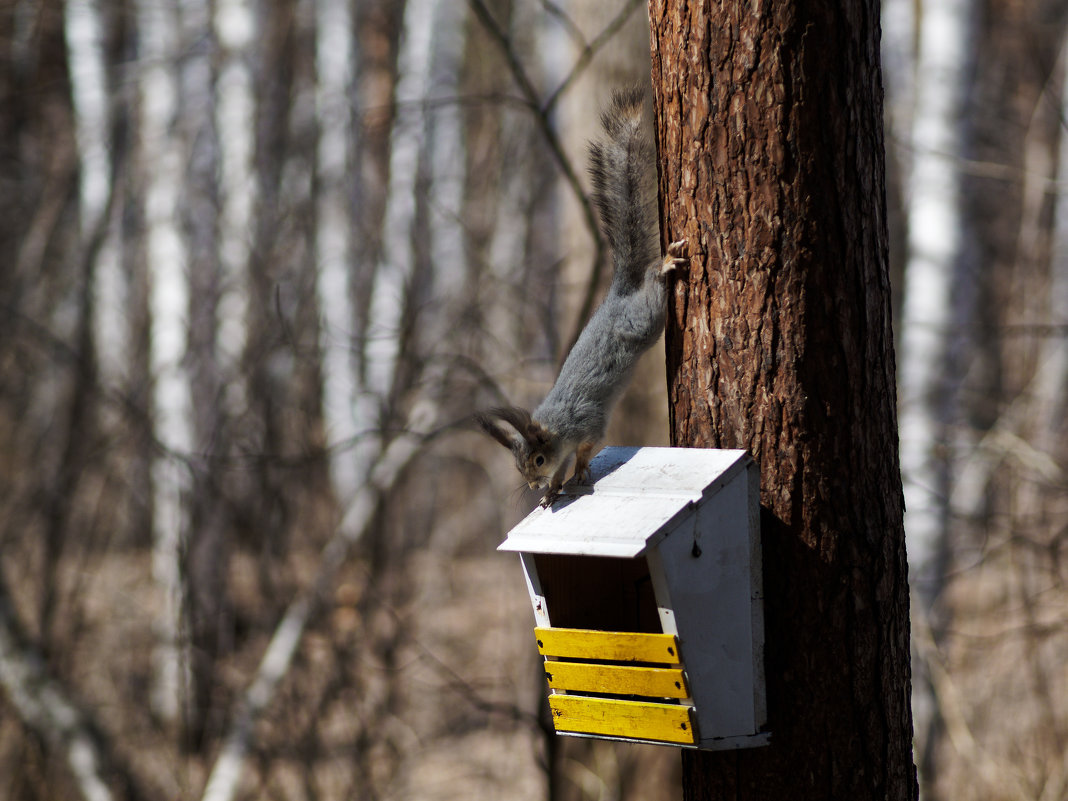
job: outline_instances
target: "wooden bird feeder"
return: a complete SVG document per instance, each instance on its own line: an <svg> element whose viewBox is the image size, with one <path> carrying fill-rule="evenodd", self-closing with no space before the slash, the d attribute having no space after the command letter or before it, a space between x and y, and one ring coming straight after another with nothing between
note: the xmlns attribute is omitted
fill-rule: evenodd
<svg viewBox="0 0 1068 801"><path fill-rule="evenodd" d="M763 619L759 525L759 477L755 463L743 450L609 447L592 460L589 486L568 485L552 507L536 509L512 530L498 549L520 553L536 622L535 634L544 662L554 725L560 734L673 745L712 750L758 746L768 743L763 668Z"/></svg>

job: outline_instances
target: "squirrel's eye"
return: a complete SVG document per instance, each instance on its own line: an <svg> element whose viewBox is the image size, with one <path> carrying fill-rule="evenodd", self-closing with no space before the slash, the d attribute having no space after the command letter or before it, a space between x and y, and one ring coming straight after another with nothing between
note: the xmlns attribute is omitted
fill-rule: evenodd
<svg viewBox="0 0 1068 801"><path fill-rule="evenodd" d="M535 467L539 467L543 466L545 462L545 457L540 454L535 457L534 461Z"/></svg>

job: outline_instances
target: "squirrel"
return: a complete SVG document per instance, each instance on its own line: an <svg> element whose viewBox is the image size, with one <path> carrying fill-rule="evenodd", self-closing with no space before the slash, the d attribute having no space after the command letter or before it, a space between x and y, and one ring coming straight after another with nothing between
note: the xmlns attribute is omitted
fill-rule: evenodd
<svg viewBox="0 0 1068 801"><path fill-rule="evenodd" d="M611 410L621 395L640 356L656 342L664 327L666 308L665 281L674 270L688 263L685 239L670 244L665 258L660 256L654 147L649 137L645 116L645 93L640 87L616 91L601 118L604 137L589 146L589 167L593 188L592 198L613 257L613 278L604 300L588 321L562 366L554 386L533 413L514 406L496 408L475 414L475 420L485 432L514 453L516 465L531 489L547 489L540 506L548 508L559 495L572 454L575 458L573 474L581 484L588 479L590 461L605 432Z"/></svg>

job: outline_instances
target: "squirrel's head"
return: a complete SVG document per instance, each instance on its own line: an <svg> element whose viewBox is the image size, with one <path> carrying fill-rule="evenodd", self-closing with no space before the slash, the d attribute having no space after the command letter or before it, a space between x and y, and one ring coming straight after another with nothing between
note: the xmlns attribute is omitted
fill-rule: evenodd
<svg viewBox="0 0 1068 801"><path fill-rule="evenodd" d="M560 448L558 438L553 436L550 431L533 419L528 411L517 407L502 407L475 414L475 420L483 430L501 444L513 452L517 468L532 489L544 488L569 454Z"/></svg>

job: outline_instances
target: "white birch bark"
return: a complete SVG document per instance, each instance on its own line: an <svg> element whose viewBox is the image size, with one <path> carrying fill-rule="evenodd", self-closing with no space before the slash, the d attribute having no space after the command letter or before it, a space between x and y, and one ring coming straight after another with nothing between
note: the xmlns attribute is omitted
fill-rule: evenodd
<svg viewBox="0 0 1068 801"><path fill-rule="evenodd" d="M355 366L356 346L353 335L356 318L350 285L351 256L352 252L349 231L353 221L349 219L345 190L347 174L351 171L349 142L353 132L348 98L353 75L354 58L351 14L347 0L318 0L316 20L317 117L319 122L318 159L318 199L316 241L317 262L317 289L321 313L320 342L323 365L323 410L327 444L330 449L330 470L335 496L342 504L348 503L357 489L360 476L353 452L359 432L356 425L357 379Z"/></svg>
<svg viewBox="0 0 1068 801"><path fill-rule="evenodd" d="M426 228L429 244L427 286L419 289L422 297L433 296L433 303L420 318L420 348L432 355L424 360L425 370L420 382L434 382L449 369L448 351L455 345L456 323L470 299L468 295L466 254L463 224L466 159L461 107L453 101L461 82L467 14L467 3L438 3L434 11L433 29L424 120L424 141L419 157L421 164L417 169L429 179L414 200L425 207Z"/></svg>
<svg viewBox="0 0 1068 801"><path fill-rule="evenodd" d="M387 493L421 446L422 432L410 431L393 439L388 448L379 456L355 494L338 529L321 552L316 574L305 589L288 607L273 635L251 683L242 697L212 768L202 797L203 801L231 801L236 796L244 771L246 757L253 741L255 723L272 702L279 684L288 671L307 625L319 601L333 585L338 571L355 545L364 537L375 518L375 512L383 495ZM437 419L436 408L431 404L420 404L417 416L431 426Z"/></svg>
<svg viewBox="0 0 1068 801"><path fill-rule="evenodd" d="M398 69L399 80L396 93L398 112L391 137L390 178L383 239L387 244L374 277L364 351L360 430L371 431L376 424L369 415L390 397L401 356L400 328L413 290L425 296L433 290L438 324L431 323L423 333L438 343L448 334L450 314L456 307L448 300L463 287L465 274L463 232L458 222L463 204L464 160L461 112L452 101L462 67L466 5L430 0L409 0L406 6ZM421 252L432 269L416 274ZM414 280L429 281L433 286L412 287ZM425 228L420 228L421 211L425 211Z"/></svg>
<svg viewBox="0 0 1068 801"><path fill-rule="evenodd" d="M150 699L155 712L165 720L176 721L189 685L189 660L182 652L182 583L180 549L187 518L185 501L190 485L190 475L178 455L192 452L193 432L189 382L180 362L185 355L189 289L185 249L176 224L182 168L182 147L174 129L179 94L173 64L177 49L178 16L171 5L148 0L140 0L137 7L139 36L145 65L141 77L142 134L140 163L146 177L147 262L150 287L150 367L154 379L152 405L155 434L165 451L157 454L150 469L153 497L153 576L161 592L162 610L157 623L158 642L154 657L155 674Z"/></svg>
<svg viewBox="0 0 1068 801"><path fill-rule="evenodd" d="M220 52L220 63L217 83L216 124L219 134L220 187L219 261L222 274L218 310L218 359L225 374L237 375L239 361L247 342L249 267L252 211L257 191L253 168L254 121L253 82L249 64L255 26L250 0L216 0L213 24ZM232 380L224 387L224 407L234 416L247 406L247 393L243 380Z"/></svg>
<svg viewBox="0 0 1068 801"><path fill-rule="evenodd" d="M1025 389L1019 392L999 415L995 423L969 448L961 462L951 498L951 512L966 519L974 517L984 504L993 474L1011 458L1030 473L1056 485L1065 479L1055 449L1065 409L1065 390L1068 385L1068 339L1055 327L1068 321L1068 263L1064 248L1068 247L1068 207L1064 195L1068 172L1068 146L1062 133L1055 169L1053 148L1043 139L1041 114L1046 111L1044 100L1037 103L1029 131L1023 138L1024 158L1022 173L1021 212L1017 248L1022 260L1037 259L1045 221L1045 206L1052 179L1058 191L1054 210L1048 293L1020 299L1025 306L1017 313L1020 320L1046 321L1052 326L1048 336L1039 331L1036 368ZM1025 481L1014 492L1014 507L1024 509L1043 508L1042 489L1037 482ZM1067 90L1061 102L1068 100ZM1061 58L1068 61L1068 51Z"/></svg>
<svg viewBox="0 0 1068 801"><path fill-rule="evenodd" d="M366 474L382 445L380 410L392 391L400 356L401 326L415 269L416 254L413 243L420 158L426 143L426 105L430 84L431 51L439 7L446 4L439 0L410 0L406 4L398 61L398 82L395 94L397 112L390 140L390 176L384 221L382 261L376 266L361 357L361 383L355 407L355 428L361 435L353 454L357 474Z"/></svg>
<svg viewBox="0 0 1068 801"><path fill-rule="evenodd" d="M952 328L963 310L954 302L961 244L960 178L955 161L962 148L960 118L964 89L967 34L972 12L970 0L936 0L920 7L916 59L915 105L911 125L911 157L904 189L908 231L901 327L898 383L900 451L905 507L904 525L915 614L926 623L941 589L948 544L950 459L950 425L955 387L950 357ZM922 662L917 665L912 702L918 764L927 765L934 721L938 719L937 702Z"/></svg>
<svg viewBox="0 0 1068 801"><path fill-rule="evenodd" d="M915 72L917 65L916 38L916 17L917 5L914 0L882 0L881 7L882 42L881 51L883 73L886 90L886 113L888 129L887 146L894 147L895 162L906 177L911 173L911 154L907 144L911 136L916 91Z"/></svg>
<svg viewBox="0 0 1068 801"><path fill-rule="evenodd" d="M206 801L229 801L237 793L257 719L273 700L278 684L287 673L317 599L329 588L353 545L363 537L374 518L374 509L420 446L423 434L432 429L438 417L437 405L430 396L415 404L408 420L408 431L385 443L377 413L392 391L400 362L399 335L416 259L411 239L416 221L419 158L427 155L428 125L424 101L430 96L434 41L440 27L450 46L443 62L458 70L460 50L449 33L458 31L462 17L437 0L410 0L406 7L399 73L402 77L397 93L399 113L392 137L391 182L386 214L386 239L392 245L375 273L366 345L363 352L365 377L351 412L358 441L349 456L355 489L338 530L321 554L319 568L311 584L294 600L276 629L253 680L243 698L214 765L203 796ZM319 292L344 295L342 238L334 232L319 232L318 244L331 246L321 257L337 256L337 264L322 264ZM330 139L341 132L325 130L319 143L322 171L338 157L345 142ZM349 77L346 72L324 76L329 60L324 53L319 61L320 79L338 91ZM443 157L459 144L459 119L443 140ZM342 307L323 306L328 321L341 319ZM450 270L458 269L461 250L457 238ZM320 115L324 114L329 88L320 88ZM453 188L459 203L459 185L444 177L443 186ZM329 8L320 23L329 18L337 25L336 8ZM332 41L326 31L320 30L320 49ZM438 230L443 230L446 220L438 218ZM324 129L340 122L324 120Z"/></svg>
<svg viewBox="0 0 1068 801"><path fill-rule="evenodd" d="M921 11L916 73L924 78L917 82L915 113L912 130L912 163L906 188L908 215L908 245L901 330L901 354L899 371L901 460L906 507L905 524L911 581L925 605L937 594L938 550L943 547L947 521L947 426L950 412L946 357L954 316L954 280L960 247L961 223L958 197L959 177L954 154L960 151L960 117L968 25L971 17L970 0L942 0L924 5Z"/></svg>
<svg viewBox="0 0 1068 801"><path fill-rule="evenodd" d="M457 93L464 55L467 4L461 3L439 3L435 9L434 32L427 97L429 104L427 113L428 141L425 151L429 160L430 192L429 224L433 249L432 253L433 277L438 294L453 295L462 285L465 277L463 227L459 222L462 214L466 159L463 138L463 123L459 104L451 102ZM446 312L453 310L444 306Z"/></svg>
<svg viewBox="0 0 1068 801"><path fill-rule="evenodd" d="M1056 181L1058 192L1056 199L1048 300L1049 318L1054 330L1044 340L1039 362L1038 411L1037 429L1041 441L1050 442L1060 429L1068 411L1068 136L1061 126ZM1060 109L1068 109L1068 39L1066 39L1061 56L1063 88Z"/></svg>
<svg viewBox="0 0 1068 801"><path fill-rule="evenodd" d="M93 238L102 237L92 274L94 303L93 326L97 362L102 380L107 384L121 376L127 362L128 344L127 317L125 313L126 283L122 274L120 257L114 230L107 218L114 178L111 167L109 118L101 10L96 0L70 0L65 9L65 36L69 57L75 132L80 163L79 180L79 206L81 249L88 249Z"/></svg>
<svg viewBox="0 0 1068 801"><path fill-rule="evenodd" d="M81 711L74 704L61 684L49 675L41 655L27 647L19 638L13 610L4 592L0 591L0 686L23 722L32 729L64 759L85 801L109 801L113 796L105 780L105 761L92 730Z"/></svg>

